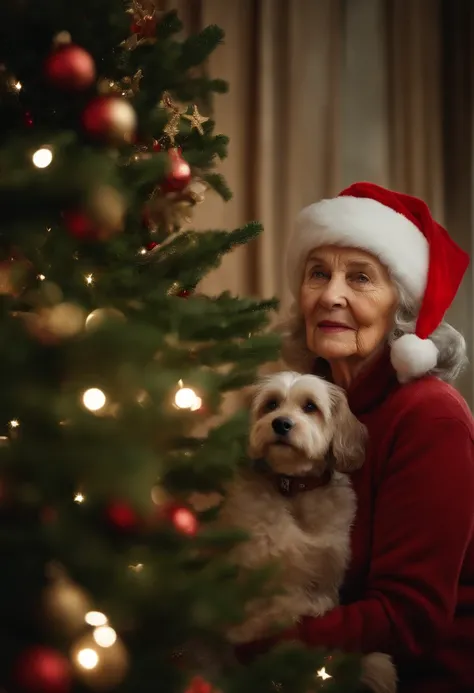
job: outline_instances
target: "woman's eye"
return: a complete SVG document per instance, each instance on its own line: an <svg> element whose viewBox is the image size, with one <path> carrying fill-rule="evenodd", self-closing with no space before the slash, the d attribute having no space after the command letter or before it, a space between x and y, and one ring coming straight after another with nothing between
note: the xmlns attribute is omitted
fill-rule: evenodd
<svg viewBox="0 0 474 693"><path fill-rule="evenodd" d="M308 400L302 407L304 412L308 413L312 413L318 411L318 408L314 402L310 400Z"/></svg>
<svg viewBox="0 0 474 693"><path fill-rule="evenodd" d="M354 280L359 283L367 283L370 281L366 274L361 273L357 273L354 277Z"/></svg>
<svg viewBox="0 0 474 693"><path fill-rule="evenodd" d="M314 279L320 279L327 278L327 273L320 269L312 269L310 272L310 277Z"/></svg>
<svg viewBox="0 0 474 693"><path fill-rule="evenodd" d="M276 410L278 407L278 401L275 399L271 399L273 400L268 400L265 404L265 410L270 412Z"/></svg>

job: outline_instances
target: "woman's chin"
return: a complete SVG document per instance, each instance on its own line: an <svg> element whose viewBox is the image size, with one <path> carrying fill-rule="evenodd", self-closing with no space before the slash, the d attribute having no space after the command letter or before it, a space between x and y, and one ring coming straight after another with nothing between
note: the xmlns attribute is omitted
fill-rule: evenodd
<svg viewBox="0 0 474 693"><path fill-rule="evenodd" d="M311 349L311 351L329 362L333 360L340 359L349 358L357 353L356 346L357 345L345 343L337 338L328 337L317 341Z"/></svg>

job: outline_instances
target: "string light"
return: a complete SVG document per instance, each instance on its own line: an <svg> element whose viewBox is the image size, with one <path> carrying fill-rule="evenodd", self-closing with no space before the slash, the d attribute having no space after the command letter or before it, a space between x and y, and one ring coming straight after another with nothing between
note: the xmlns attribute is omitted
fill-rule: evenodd
<svg viewBox="0 0 474 693"><path fill-rule="evenodd" d="M82 396L82 400L85 407L90 411L95 412L101 410L105 405L107 400L105 395L103 391L97 388L90 388L84 392Z"/></svg>
<svg viewBox="0 0 474 693"><path fill-rule="evenodd" d="M332 676L326 672L326 671L325 667L322 667L321 669L317 671L317 676L323 680L326 680L332 678Z"/></svg>
<svg viewBox="0 0 474 693"><path fill-rule="evenodd" d="M81 493L79 492L80 493L76 493L74 497L74 502L78 504L82 504L85 500L85 496Z"/></svg>
<svg viewBox="0 0 474 693"><path fill-rule="evenodd" d="M95 668L99 662L99 657L96 651L91 648L84 648L78 652L76 658L79 665L83 668L87 670L91 670Z"/></svg>
<svg viewBox="0 0 474 693"><path fill-rule="evenodd" d="M91 285L94 283L94 277L92 273L85 275L84 279L86 284L90 286Z"/></svg>
<svg viewBox="0 0 474 693"><path fill-rule="evenodd" d="M175 395L174 401L177 408L182 409L188 409L192 411L198 410L202 405L202 399L198 397L192 388L186 387L183 386L183 382L180 379L179 384L179 388Z"/></svg>
<svg viewBox="0 0 474 693"><path fill-rule="evenodd" d="M146 255L147 253L147 249L144 247L143 247L139 249L138 254L141 255Z"/></svg>
<svg viewBox="0 0 474 693"><path fill-rule="evenodd" d="M89 625L97 628L101 626L105 626L108 622L107 617L102 612L96 611L89 611L85 616L85 622Z"/></svg>
<svg viewBox="0 0 474 693"><path fill-rule="evenodd" d="M115 644L117 639L117 635L114 629L109 626L105 625L96 628L93 633L93 637L96 643L101 647L106 648L110 647Z"/></svg>
<svg viewBox="0 0 474 693"><path fill-rule="evenodd" d="M16 419L14 419L9 422L9 424L10 428L14 429L19 427L20 425L19 421Z"/></svg>
<svg viewBox="0 0 474 693"><path fill-rule="evenodd" d="M42 147L33 153L32 159L34 166L41 169L46 168L50 165L53 159L53 155L52 150L48 147Z"/></svg>
<svg viewBox="0 0 474 693"><path fill-rule="evenodd" d="M37 277L38 280L43 281L47 278L46 277L44 274L38 274Z"/></svg>
<svg viewBox="0 0 474 693"><path fill-rule="evenodd" d="M17 91L21 91L22 87L22 83L20 81L16 81L14 85L14 87Z"/></svg>

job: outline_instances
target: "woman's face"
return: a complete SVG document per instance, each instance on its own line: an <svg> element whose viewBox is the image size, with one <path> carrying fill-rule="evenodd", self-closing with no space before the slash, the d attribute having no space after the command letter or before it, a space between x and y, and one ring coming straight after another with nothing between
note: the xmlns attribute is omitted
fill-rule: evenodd
<svg viewBox="0 0 474 693"><path fill-rule="evenodd" d="M398 303L397 291L386 269L376 257L362 250L332 246L323 246L311 252L307 259L300 294L300 307L305 321L307 346L314 354L327 360L348 359L356 361L367 358L381 345L392 328L394 316Z"/></svg>

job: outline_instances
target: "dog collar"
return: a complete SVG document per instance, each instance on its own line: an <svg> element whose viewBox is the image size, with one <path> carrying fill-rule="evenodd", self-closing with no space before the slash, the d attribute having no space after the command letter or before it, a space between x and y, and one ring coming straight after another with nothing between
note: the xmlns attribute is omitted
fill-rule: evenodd
<svg viewBox="0 0 474 693"><path fill-rule="evenodd" d="M298 476L282 474L278 474L271 472L268 466L263 460L259 460L255 465L256 471L264 472L272 478L278 491L282 496L290 498L295 496L299 493L316 489L317 488L327 486L333 478L333 472L331 468L327 468L321 476Z"/></svg>
<svg viewBox="0 0 474 693"><path fill-rule="evenodd" d="M332 478L332 470L326 469L324 473L319 477L313 476L294 476L282 474L275 474L276 487L280 494L286 497L293 497L301 492L313 490L317 488L327 486L330 482Z"/></svg>

